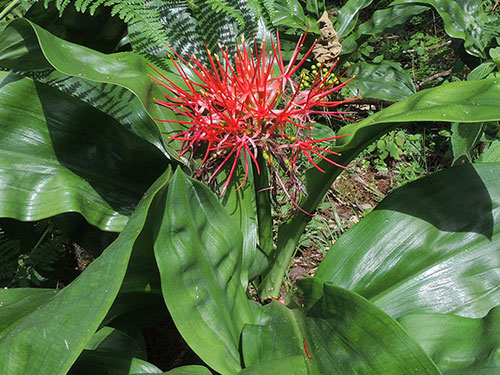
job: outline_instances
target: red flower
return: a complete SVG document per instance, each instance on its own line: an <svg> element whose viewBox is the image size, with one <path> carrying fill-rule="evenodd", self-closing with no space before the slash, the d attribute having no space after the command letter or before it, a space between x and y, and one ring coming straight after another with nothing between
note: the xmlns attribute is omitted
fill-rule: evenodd
<svg viewBox="0 0 500 375"><path fill-rule="evenodd" d="M259 46L254 42L255 51L249 50L242 39L233 58L229 56L227 49L220 47L220 55L212 54L207 47L208 65L203 64L196 56L191 56L188 61L174 52L182 63L172 61L186 87L180 87L158 72L162 79L152 78L171 92L165 95L166 100L156 102L187 118L185 120L171 121L186 125L186 129L170 138L181 141L180 156L202 150L204 154L199 174L208 173L209 183L226 164L230 165L229 175L222 188L222 194L227 188L240 159L244 163L245 175L238 188L245 183L248 173L249 164L253 163L260 174L260 167L257 161L258 152L262 152L269 167L283 188L285 184L279 175L277 165L285 169L286 174L294 187L298 186L297 159L301 153L318 169L323 171L312 158L318 157L334 165L341 167L322 153L337 154L324 148L315 146L319 143L333 140L341 136L315 140L311 136L313 122L311 115L319 113L340 117L347 112L337 112L330 109L355 99L332 101L330 96L344 87L351 79L342 82L332 74L335 64L327 70L322 66L308 89L301 89L302 78L296 83L293 77L312 51L312 46L297 64L297 60L306 36L301 36L288 64L284 64L280 49L279 34L276 43L271 42L272 50L267 53L265 41ZM198 80L191 80L185 70L187 66L196 76ZM290 197L295 205L296 187ZM280 72L275 72L276 64Z"/></svg>

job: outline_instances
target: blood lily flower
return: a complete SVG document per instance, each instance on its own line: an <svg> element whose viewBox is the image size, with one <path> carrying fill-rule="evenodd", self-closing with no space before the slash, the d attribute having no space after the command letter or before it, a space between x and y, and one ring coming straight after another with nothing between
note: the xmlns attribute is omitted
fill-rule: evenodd
<svg viewBox="0 0 500 375"><path fill-rule="evenodd" d="M288 64L284 63L280 48L279 34L275 41L271 41L271 51L266 51L265 41L259 45L255 41L253 50L246 47L243 37L241 44L237 44L235 56L230 56L227 49L220 46L220 54L213 54L207 49L207 65L194 56L186 60L174 52L178 59L170 58L184 83L182 87L157 71L160 78L151 77L168 90L164 100L155 101L183 116L183 120L159 120L183 124L186 129L170 137L181 142L179 156L201 154L201 164L196 176L211 182L225 166L230 172L221 190L222 195L233 177L239 161L244 166L244 176L237 189L245 184L252 162L258 174L262 166L257 160L260 152L271 173L273 181L277 182L296 206L297 194L303 190L298 175L298 159L302 154L316 169L325 172L314 160L320 158L335 166L342 167L324 154L337 154L319 145L340 137L336 136L322 139L313 139L312 132L314 124L312 116L319 113L343 118L344 112L333 111L334 107L353 100L330 100L332 96L351 80L342 81L332 73L336 63L328 69L321 66L307 89L302 85L303 76L296 81L297 71L303 66L313 47L308 50L299 62L298 57L305 40L305 35L300 38ZM195 75L187 75L187 68Z"/></svg>

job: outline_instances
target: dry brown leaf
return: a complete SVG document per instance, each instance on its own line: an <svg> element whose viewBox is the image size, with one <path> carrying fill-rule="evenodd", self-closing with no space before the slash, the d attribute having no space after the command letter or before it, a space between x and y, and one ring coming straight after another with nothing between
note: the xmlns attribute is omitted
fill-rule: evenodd
<svg viewBox="0 0 500 375"><path fill-rule="evenodd" d="M321 17L318 21L319 27L320 25L321 36L318 40L312 52L318 62L323 63L326 67L330 67L334 64L336 57L340 54L342 47L338 39L338 35L333 26L333 24L329 17L328 13L325 11Z"/></svg>

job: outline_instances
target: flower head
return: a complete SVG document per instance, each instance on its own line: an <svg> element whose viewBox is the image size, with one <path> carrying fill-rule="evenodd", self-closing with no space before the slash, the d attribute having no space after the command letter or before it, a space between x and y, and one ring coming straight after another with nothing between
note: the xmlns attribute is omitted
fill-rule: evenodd
<svg viewBox="0 0 500 375"><path fill-rule="evenodd" d="M178 60L171 59L186 87L181 87L159 73L161 79L153 78L170 92L164 95L166 100L155 100L160 104L185 117L185 120L173 121L184 125L186 129L170 137L181 142L179 156L202 151L202 160L198 175L208 178L209 183L226 165L229 170L229 175L222 188L222 194L226 190L239 162L244 165L244 176L238 188L244 184L247 178L249 165L253 163L260 174L258 155L261 152L274 180L278 182L295 205L297 193L301 186L298 176L297 160L302 153L317 170L323 171L313 159L318 157L336 166L342 167L323 154L337 154L318 145L341 136L322 139L312 139L313 120L311 116L318 113L340 117L347 112L333 112L332 108L355 99L339 101L329 99L333 94L343 88L351 79L340 83L341 76L337 78L332 72L336 64L327 69L322 66L307 89L301 89L303 76L296 82L294 77L312 51L312 46L298 63L298 57L305 40L305 35L300 38L288 64L284 63L280 49L279 34L276 43L271 40L271 51L266 51L265 41L258 46L256 41L253 49L248 49L242 37L242 44L237 44L236 52L233 57L221 45L219 54L213 54L207 47L207 65L192 55L188 61L177 54ZM284 174L293 187L290 194L283 179ZM185 69L190 69L197 79L190 79ZM280 167L284 173L279 173Z"/></svg>

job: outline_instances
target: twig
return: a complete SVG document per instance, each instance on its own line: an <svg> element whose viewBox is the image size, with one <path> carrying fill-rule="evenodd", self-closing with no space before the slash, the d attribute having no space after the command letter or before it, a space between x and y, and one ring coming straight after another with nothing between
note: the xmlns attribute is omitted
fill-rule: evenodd
<svg viewBox="0 0 500 375"><path fill-rule="evenodd" d="M367 105L365 104L374 105L384 105L388 106L394 104L392 103L396 103L393 101L389 101L380 99L370 98L361 98L363 99L358 99L349 104L354 106L357 105Z"/></svg>
<svg viewBox="0 0 500 375"><path fill-rule="evenodd" d="M452 69L448 69L448 70L441 72L435 74L423 80L420 83L416 84L417 91L418 90L419 90L421 86L425 83L436 79L443 76L449 75L452 71Z"/></svg>
<svg viewBox="0 0 500 375"><path fill-rule="evenodd" d="M453 42L450 40L443 43L433 47L426 49L425 52L427 53L431 51L437 50L441 48L451 44ZM404 54L414 53L417 51L414 49L410 49L402 52Z"/></svg>
<svg viewBox="0 0 500 375"><path fill-rule="evenodd" d="M493 13L496 9L500 3L500 0L497 0L493 7L491 8L490 13Z"/></svg>

